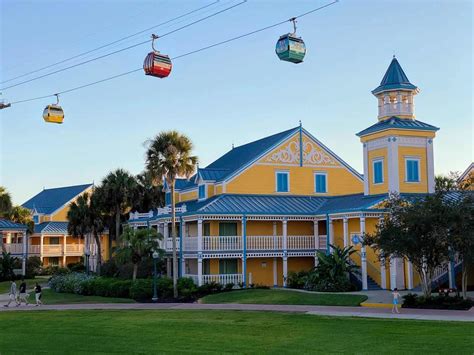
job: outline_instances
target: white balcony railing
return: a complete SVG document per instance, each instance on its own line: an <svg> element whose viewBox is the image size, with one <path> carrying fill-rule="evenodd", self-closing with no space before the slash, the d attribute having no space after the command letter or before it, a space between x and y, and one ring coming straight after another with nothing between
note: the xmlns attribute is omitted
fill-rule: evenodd
<svg viewBox="0 0 474 355"><path fill-rule="evenodd" d="M283 236L247 236L247 250L281 250L283 247Z"/></svg>
<svg viewBox="0 0 474 355"><path fill-rule="evenodd" d="M315 248L314 243L315 239L314 236L288 236L287 239L287 249L290 250L304 250L313 249Z"/></svg>
<svg viewBox="0 0 474 355"><path fill-rule="evenodd" d="M224 285L231 283L235 284L236 285L242 282L243 280L242 274L215 274L213 275L202 275L203 284L214 282Z"/></svg>
<svg viewBox="0 0 474 355"><path fill-rule="evenodd" d="M238 250L242 250L242 240L241 236L207 236L203 238L203 250L210 251L221 251Z"/></svg>
<svg viewBox="0 0 474 355"><path fill-rule="evenodd" d="M80 244L67 244L66 247L66 255L69 254L82 255L84 252L84 245Z"/></svg>

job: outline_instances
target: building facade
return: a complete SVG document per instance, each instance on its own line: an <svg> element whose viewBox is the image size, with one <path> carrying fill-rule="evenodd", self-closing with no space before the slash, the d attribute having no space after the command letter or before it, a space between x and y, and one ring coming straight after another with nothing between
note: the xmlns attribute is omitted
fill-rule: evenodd
<svg viewBox="0 0 474 355"><path fill-rule="evenodd" d="M414 97L420 90L409 81L397 59L393 59L379 86L372 91L378 102L378 119L374 124L358 133L363 149L364 173L360 174L301 125L232 149L205 168L200 168L190 180L177 179L175 197L177 202L179 275L191 277L199 284L214 281L222 283L261 284L271 286L285 286L289 272L307 270L315 266L317 251L331 252L331 245L352 246L356 249L353 260L361 269L361 284L363 289L376 288L413 289L420 281L409 262L388 256L382 259L371 249L361 245L361 235L365 232L373 232L384 211L380 206L391 192L406 194L426 194L434 191L434 139L438 128L416 119ZM144 213L130 212L129 224L136 228L155 228L164 236L163 247L168 252L168 270L170 270L171 237L170 192L168 187L166 194L166 207ZM437 277L446 274L447 267L442 267Z"/></svg>

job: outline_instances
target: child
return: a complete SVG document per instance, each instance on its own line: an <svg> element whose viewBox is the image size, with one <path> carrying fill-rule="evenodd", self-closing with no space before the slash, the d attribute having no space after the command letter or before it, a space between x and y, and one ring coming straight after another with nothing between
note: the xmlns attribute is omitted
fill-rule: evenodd
<svg viewBox="0 0 474 355"><path fill-rule="evenodd" d="M11 283L9 295L9 302L3 306L5 307L9 307L10 304L13 300L18 306L17 295L17 286L14 280L12 280Z"/></svg>
<svg viewBox="0 0 474 355"><path fill-rule="evenodd" d="M395 287L392 293L393 299L392 313L400 313L398 309L398 305L400 296L400 292L399 294L397 287L396 289Z"/></svg>
<svg viewBox="0 0 474 355"><path fill-rule="evenodd" d="M36 286L34 290L35 292L36 306L42 305L43 304L41 300L41 286L37 283L36 282Z"/></svg>

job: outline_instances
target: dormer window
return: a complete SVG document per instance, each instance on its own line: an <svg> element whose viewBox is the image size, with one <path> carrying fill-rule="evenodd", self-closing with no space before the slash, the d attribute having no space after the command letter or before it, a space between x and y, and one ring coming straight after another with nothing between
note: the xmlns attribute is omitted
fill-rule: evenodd
<svg viewBox="0 0 474 355"><path fill-rule="evenodd" d="M35 214L34 216L33 214L33 220L34 224L39 224L39 215Z"/></svg>
<svg viewBox="0 0 474 355"><path fill-rule="evenodd" d="M203 184L198 186L198 198L199 200L206 199L206 185Z"/></svg>

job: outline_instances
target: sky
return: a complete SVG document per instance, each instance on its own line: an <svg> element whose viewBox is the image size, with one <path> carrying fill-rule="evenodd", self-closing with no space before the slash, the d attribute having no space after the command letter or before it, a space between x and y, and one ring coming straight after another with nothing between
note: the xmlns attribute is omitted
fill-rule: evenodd
<svg viewBox="0 0 474 355"><path fill-rule="evenodd" d="M298 65L279 61L273 49L279 36L291 30L290 22L243 39L174 61L171 76L165 79L149 77L139 72L61 96L60 102L66 112L63 125L46 124L41 117L44 107L56 99L49 98L16 105L0 111L0 184L7 187L15 203L20 204L43 189L92 182L98 183L110 171L121 167L136 175L144 169L145 141L163 130L175 129L191 137L202 168L232 148L296 126L300 119L305 128L358 171L362 173L362 146L355 133L377 122L377 101L371 92L380 82L394 54L412 83L422 90L415 98L417 119L441 128L435 140L435 174L445 174L451 171L463 171L473 159L472 1L381 0L341 0L334 5L300 19L297 32L305 40L307 52L304 62ZM213 2L209 0L181 1L67 0L1 0L1 81L26 73L134 33ZM249 0L242 5L158 40L157 48L172 57L282 21L325 4L332 0ZM2 99L13 101L47 95L141 67L150 45L146 44L109 57L13 88L2 91ZM111 47L51 69L55 70L148 39L152 31L159 35L235 4L240 0L221 0L204 10ZM44 71L8 83L15 83L49 71Z"/></svg>

